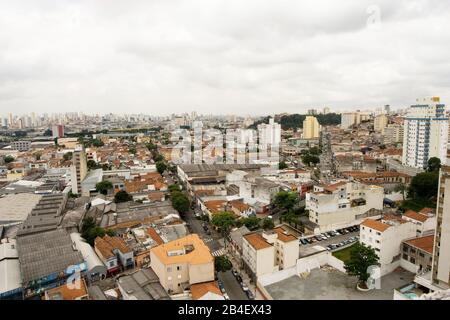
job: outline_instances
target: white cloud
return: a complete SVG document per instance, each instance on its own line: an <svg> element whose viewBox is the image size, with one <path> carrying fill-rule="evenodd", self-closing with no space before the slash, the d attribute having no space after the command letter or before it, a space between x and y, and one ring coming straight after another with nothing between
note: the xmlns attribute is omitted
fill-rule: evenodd
<svg viewBox="0 0 450 320"><path fill-rule="evenodd" d="M380 106L387 103L396 106L406 106L422 96L439 95L446 101L450 100L448 50L450 46L450 3L437 0L366 1L362 0L335 1L331 0L309 1L221 0L159 1L41 0L3 0L0 4L0 111L5 112L52 112L80 110L86 112L139 112L162 114L195 110L202 113L230 113L263 114L281 112L303 112L310 107L328 106L339 110ZM380 22L376 27L367 24L374 16L369 9L379 8Z"/></svg>

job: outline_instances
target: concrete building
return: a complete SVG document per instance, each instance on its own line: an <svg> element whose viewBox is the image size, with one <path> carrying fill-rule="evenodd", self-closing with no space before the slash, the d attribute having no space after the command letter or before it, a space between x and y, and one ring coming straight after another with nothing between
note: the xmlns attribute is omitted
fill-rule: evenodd
<svg viewBox="0 0 450 320"><path fill-rule="evenodd" d="M2 239L0 243L0 300L7 299L22 298L22 283L20 271L20 266L17 248L16 239ZM1 233L0 236L1 239Z"/></svg>
<svg viewBox="0 0 450 320"><path fill-rule="evenodd" d="M117 278L117 282L118 288L121 293L124 300L170 300L170 298L165 290L159 282L158 276L155 273L151 268L145 268L132 273L127 275L122 275Z"/></svg>
<svg viewBox="0 0 450 320"><path fill-rule="evenodd" d="M400 265L404 269L414 273L422 273L431 271L432 267L434 237L433 234L424 236L403 241L401 245L401 261Z"/></svg>
<svg viewBox="0 0 450 320"><path fill-rule="evenodd" d="M171 294L182 293L192 284L214 281L214 259L209 249L197 234L192 234L185 237L163 244L151 249L151 267L157 275L163 288Z"/></svg>
<svg viewBox="0 0 450 320"><path fill-rule="evenodd" d="M356 224L368 217L373 217L380 216L383 209L384 190L381 186L363 184L358 182L349 182L343 181L334 184L323 186L315 186L314 191L306 194L306 207L309 211L309 220L316 225L315 233L319 233Z"/></svg>
<svg viewBox="0 0 450 320"><path fill-rule="evenodd" d="M76 150L73 154L72 161L71 174L71 178L72 194L82 194L82 182L85 178L88 173L86 154L84 148Z"/></svg>
<svg viewBox="0 0 450 320"><path fill-rule="evenodd" d="M107 269L97 255L92 247L83 239L79 233L71 233L70 236L74 244L74 246L82 255L86 265L86 276L88 281L92 282L98 280L102 280L106 278L107 273Z"/></svg>
<svg viewBox="0 0 450 320"><path fill-rule="evenodd" d="M404 128L402 125L396 124L388 124L386 128L384 128L384 143L389 144L391 144L402 143L404 138Z"/></svg>
<svg viewBox="0 0 450 320"><path fill-rule="evenodd" d="M258 125L259 145L268 146L268 145L273 146L277 146L279 147L281 143L281 125L277 123L275 123L273 118L269 118L269 124L262 124Z"/></svg>
<svg viewBox="0 0 450 320"><path fill-rule="evenodd" d="M256 232L250 233L243 236L242 249L242 258L244 269L249 275L254 282L260 277L267 274L271 274L275 272L293 267L296 265L299 255L299 249L298 238L288 232L281 227L278 227L273 230L260 233Z"/></svg>
<svg viewBox="0 0 450 320"><path fill-rule="evenodd" d="M360 119L359 113L351 112L349 113L342 113L341 116L341 128L343 129L347 129L353 126L353 125L357 125L359 124L361 120Z"/></svg>
<svg viewBox="0 0 450 320"><path fill-rule="evenodd" d="M433 264L432 273L432 277L433 283L446 289L450 288L450 166L443 166L441 169L438 195L437 216L437 222L435 235Z"/></svg>
<svg viewBox="0 0 450 320"><path fill-rule="evenodd" d="M365 245L374 248L379 258L379 262L381 270L381 276L391 272L400 265L401 256L400 253L401 244L403 240L412 238L416 236L416 227L414 223L405 220L400 217L398 219L388 216L390 217L384 217L380 220L366 219L361 223L360 232L360 242Z"/></svg>
<svg viewBox="0 0 450 320"><path fill-rule="evenodd" d="M65 133L64 129L64 125L54 125L52 128L52 134L53 138L60 138L64 137Z"/></svg>
<svg viewBox="0 0 450 320"><path fill-rule="evenodd" d="M29 150L31 145L31 141L15 141L11 143L11 149L13 150L17 150L21 152L23 151L27 151Z"/></svg>
<svg viewBox="0 0 450 320"><path fill-rule="evenodd" d="M388 119L386 115L384 114L379 114L381 115L377 115L374 120L374 131L384 133L384 129L387 127L388 123Z"/></svg>
<svg viewBox="0 0 450 320"><path fill-rule="evenodd" d="M133 251L130 249L122 238L114 236L105 235L104 237L97 237L94 242L95 251L100 259L107 268L107 273L111 274L115 273L121 269L133 268L135 264ZM98 273L97 269L93 272Z"/></svg>
<svg viewBox="0 0 450 320"><path fill-rule="evenodd" d="M447 148L449 120L445 113L445 105L440 103L440 98L434 97L430 99L424 99L422 104L412 105L409 109L404 121L404 129L403 154L402 163L408 166L418 168L425 168L429 159L433 157L439 158L443 164L447 162Z"/></svg>
<svg viewBox="0 0 450 320"><path fill-rule="evenodd" d="M303 138L306 139L310 139L319 138L320 127L319 122L318 122L316 117L312 116L306 116L305 120L303 122Z"/></svg>

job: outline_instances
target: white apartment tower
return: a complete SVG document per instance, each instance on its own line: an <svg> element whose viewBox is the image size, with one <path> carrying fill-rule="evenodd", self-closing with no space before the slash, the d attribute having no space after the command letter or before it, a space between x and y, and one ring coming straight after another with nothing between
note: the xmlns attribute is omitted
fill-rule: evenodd
<svg viewBox="0 0 450 320"><path fill-rule="evenodd" d="M449 119L445 114L445 105L440 103L440 97L435 97L428 99L423 99L421 104L413 105L409 108L404 124L403 155L403 159L402 163L407 166L418 168L425 168L429 159L435 157L440 158L442 163L446 163L447 153L448 131Z"/></svg>

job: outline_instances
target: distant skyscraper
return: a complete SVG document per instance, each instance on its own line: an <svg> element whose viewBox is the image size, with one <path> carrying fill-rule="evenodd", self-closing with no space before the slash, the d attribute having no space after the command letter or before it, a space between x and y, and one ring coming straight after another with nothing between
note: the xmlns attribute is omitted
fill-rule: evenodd
<svg viewBox="0 0 450 320"><path fill-rule="evenodd" d="M323 114L327 114L330 113L330 108L326 107L324 107L323 110Z"/></svg>
<svg viewBox="0 0 450 320"><path fill-rule="evenodd" d="M407 166L418 168L425 168L429 159L433 157L439 158L444 165L447 159L447 150L448 134L449 118L446 117L445 110L445 105L440 103L440 100L437 96L432 98L423 100L424 104L411 105L405 118L404 125L403 158L402 163Z"/></svg>
<svg viewBox="0 0 450 320"><path fill-rule="evenodd" d="M308 115L317 115L317 110L315 109L309 109L308 111Z"/></svg>
<svg viewBox="0 0 450 320"><path fill-rule="evenodd" d="M60 138L64 137L65 134L64 129L64 125L54 125L52 128L52 132L53 138Z"/></svg>
<svg viewBox="0 0 450 320"><path fill-rule="evenodd" d="M390 105L385 105L384 108L384 112L387 114L389 114L391 110L390 109Z"/></svg>
<svg viewBox="0 0 450 320"><path fill-rule="evenodd" d="M305 120L303 122L303 138L306 139L311 139L318 138L319 136L320 126L316 118L317 117L310 116L306 116Z"/></svg>
<svg viewBox="0 0 450 320"><path fill-rule="evenodd" d="M348 113L342 113L341 116L341 128L343 129L347 129L354 125L355 125L359 124L361 120L360 115L358 112L352 112Z"/></svg>
<svg viewBox="0 0 450 320"><path fill-rule="evenodd" d="M275 123L273 118L269 118L269 124L262 124L258 125L259 143L262 145L266 145L279 146L281 142L281 125L277 123Z"/></svg>
<svg viewBox="0 0 450 320"><path fill-rule="evenodd" d="M450 288L450 166L443 166L441 169L440 176L437 211L437 224L435 233L433 256L432 275L433 283L445 289Z"/></svg>

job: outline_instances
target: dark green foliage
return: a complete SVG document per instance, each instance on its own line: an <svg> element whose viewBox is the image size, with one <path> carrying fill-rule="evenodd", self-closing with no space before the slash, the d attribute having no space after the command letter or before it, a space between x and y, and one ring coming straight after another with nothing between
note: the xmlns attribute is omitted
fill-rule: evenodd
<svg viewBox="0 0 450 320"><path fill-rule="evenodd" d="M350 260L346 261L344 266L346 270L349 275L357 276L361 282L365 282L369 277L368 268L374 265L378 265L378 257L374 249L357 242L352 248L350 252Z"/></svg>
<svg viewBox="0 0 450 320"><path fill-rule="evenodd" d="M122 190L118 192L115 195L114 199L115 203L121 203L130 201L134 200L132 199L134 198L125 191Z"/></svg>

